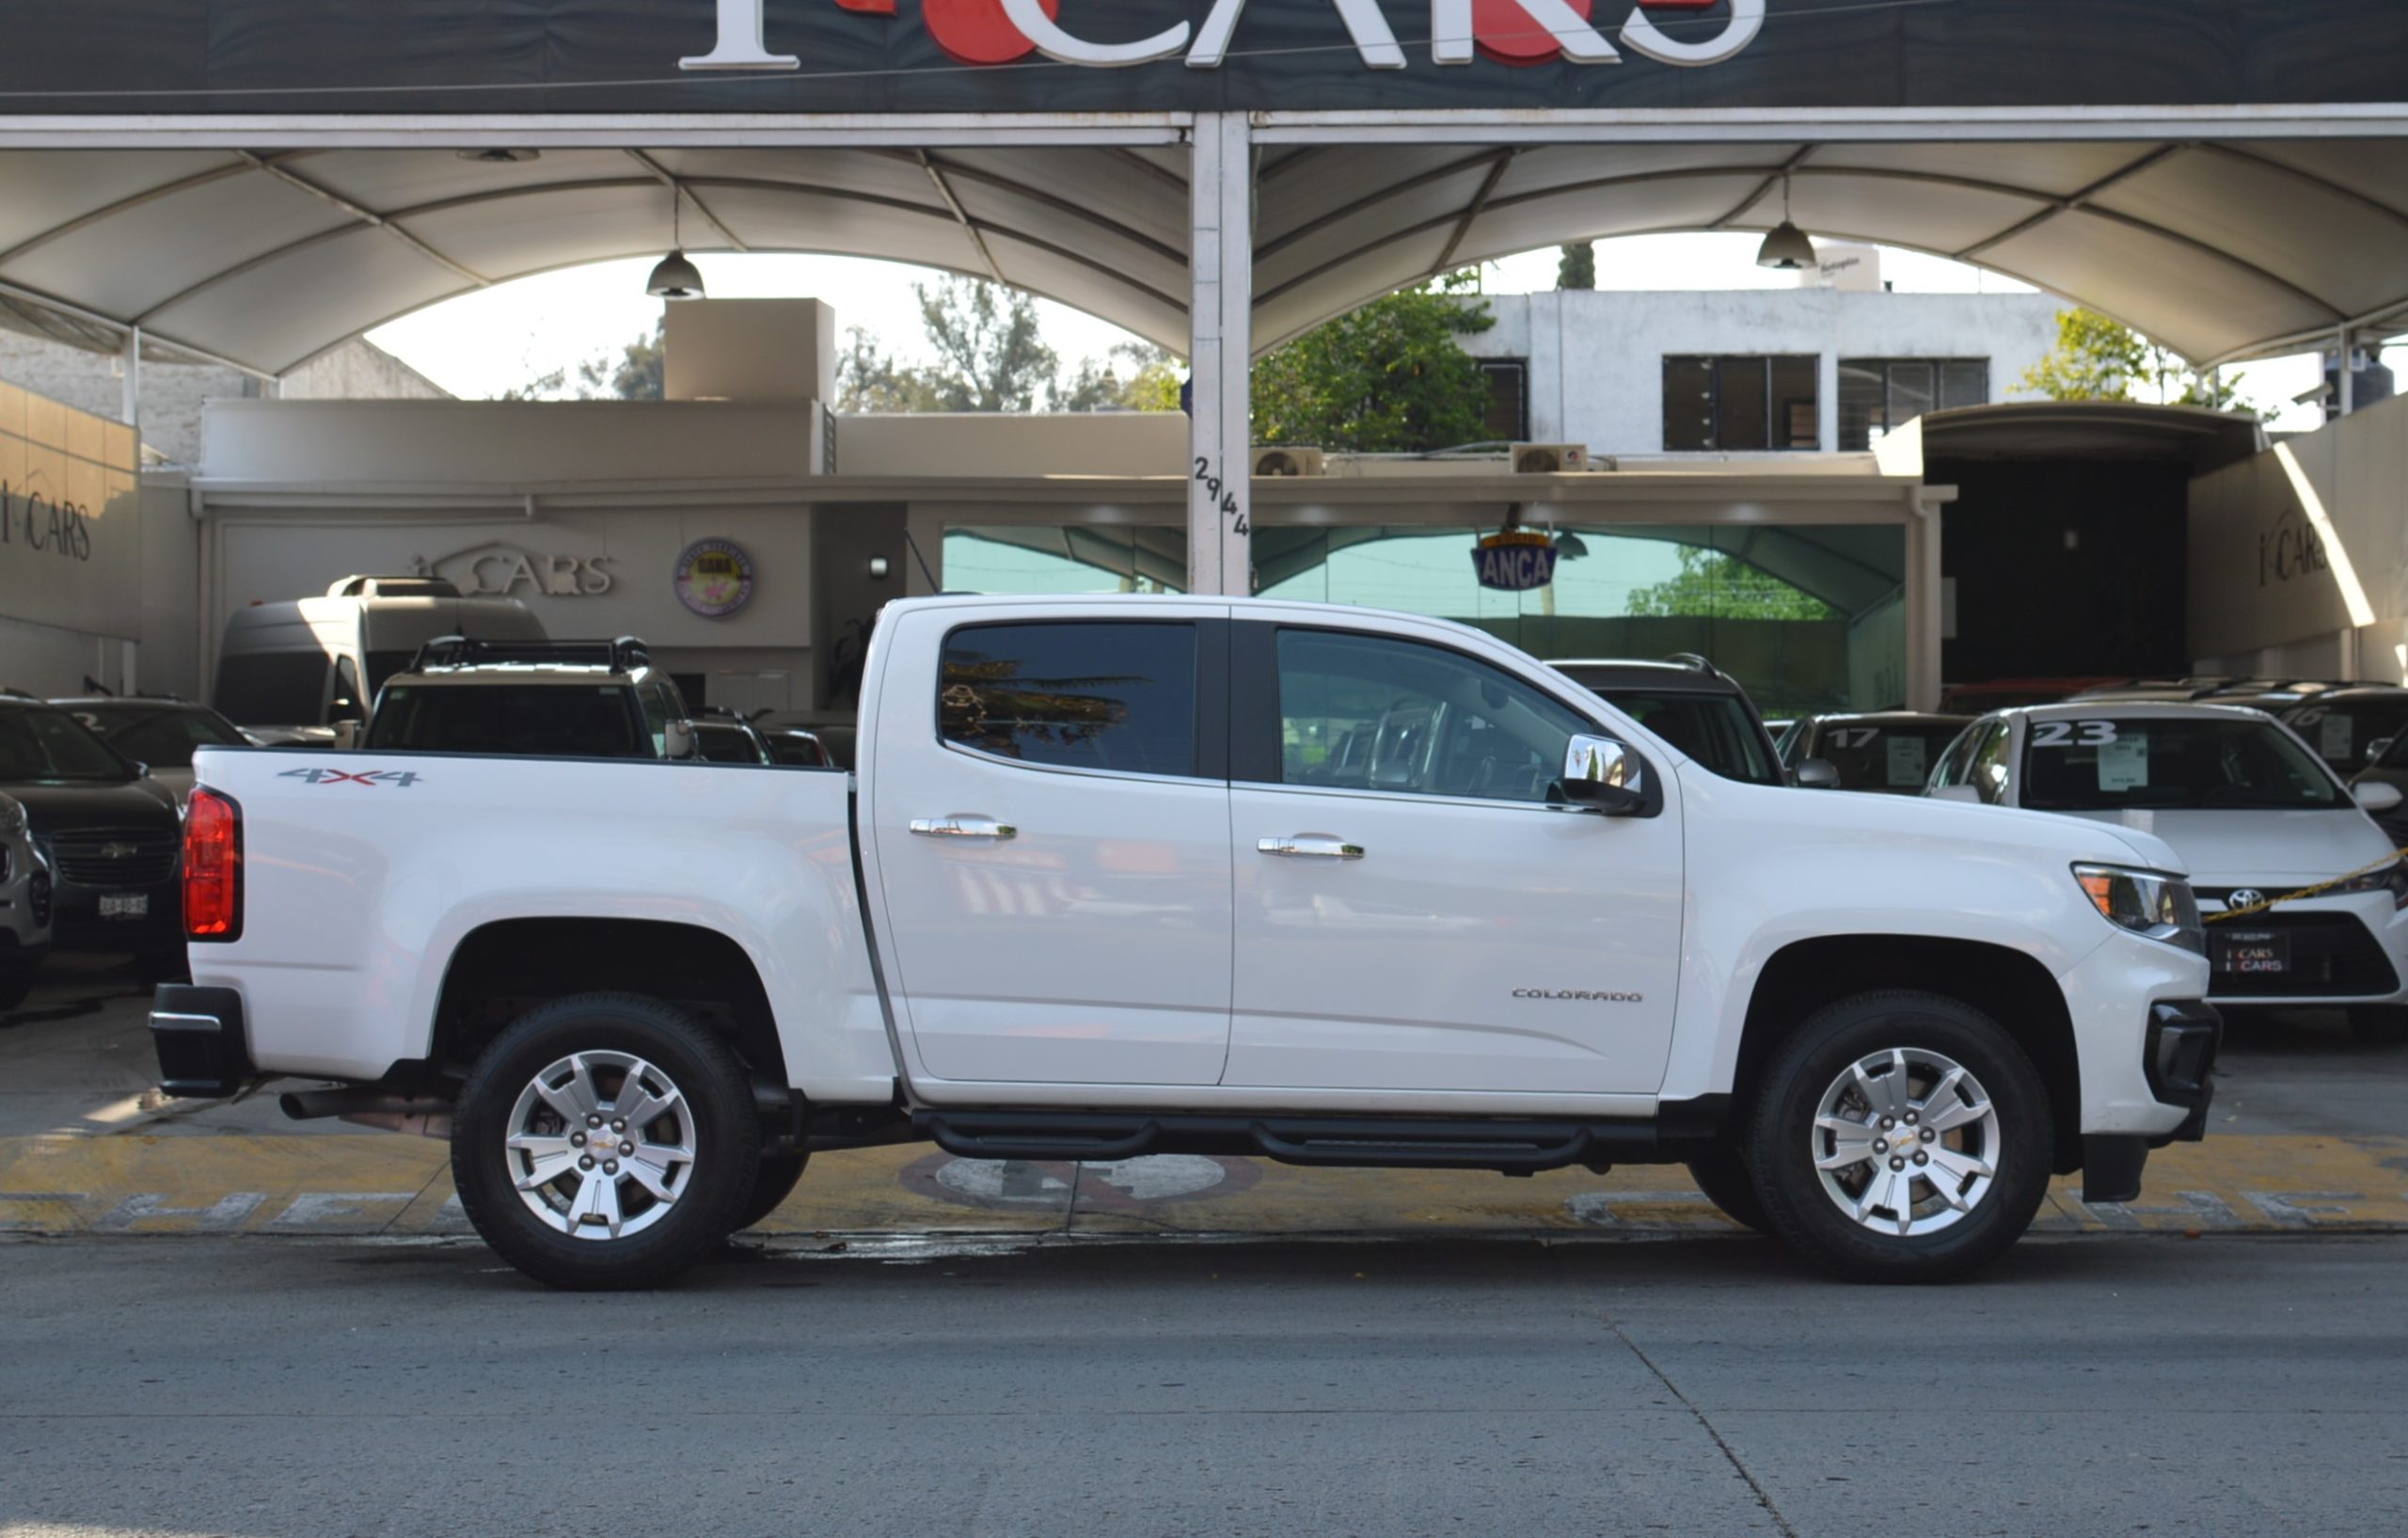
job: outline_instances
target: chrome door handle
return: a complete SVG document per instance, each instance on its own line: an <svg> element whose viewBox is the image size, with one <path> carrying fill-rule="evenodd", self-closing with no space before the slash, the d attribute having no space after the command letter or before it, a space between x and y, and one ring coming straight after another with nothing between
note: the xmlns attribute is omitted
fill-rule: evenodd
<svg viewBox="0 0 2408 1538"><path fill-rule="evenodd" d="M910 832L915 835L956 838L981 838L1001 841L1016 838L1017 827L988 817L969 815L954 815L938 818L913 818L909 824Z"/></svg>
<svg viewBox="0 0 2408 1538"><path fill-rule="evenodd" d="M1281 837L1268 837L1259 840L1258 848L1260 853L1285 857L1316 857L1344 860L1360 860L1366 855L1364 847L1332 835L1306 833Z"/></svg>

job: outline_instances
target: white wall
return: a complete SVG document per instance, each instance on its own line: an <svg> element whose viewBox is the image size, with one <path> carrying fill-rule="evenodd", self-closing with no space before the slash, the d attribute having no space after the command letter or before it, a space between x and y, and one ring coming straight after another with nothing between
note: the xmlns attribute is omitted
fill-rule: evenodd
<svg viewBox="0 0 2408 1538"><path fill-rule="evenodd" d="M331 485L597 483L798 478L814 472L811 441L816 407L809 404L664 402L463 402L448 401L211 401L202 433L201 471L209 480Z"/></svg>
<svg viewBox="0 0 2408 1538"><path fill-rule="evenodd" d="M1183 412L1103 412L1006 416L986 413L839 417L837 469L843 475L966 476L1085 475L1117 477L1180 474L1187 463L1188 420Z"/></svg>
<svg viewBox="0 0 2408 1538"><path fill-rule="evenodd" d="M2205 671L2322 675L2343 674L2400 682L2408 674L2408 396L2368 408L2192 483L2189 515L2190 650Z"/></svg>
<svg viewBox="0 0 2408 1538"><path fill-rule="evenodd" d="M1835 421L1834 368L1838 357L1988 357L1992 400L2020 399L2014 383L2054 346L2061 301L2048 295L1861 293L1811 288L1792 290L1679 292L1559 291L1489 297L1497 326L1461 341L1477 357L1528 358L1531 440L1584 443L1599 454L1648 454L1663 452L1662 361L1666 356L1786 354L1824 357L1822 417Z"/></svg>

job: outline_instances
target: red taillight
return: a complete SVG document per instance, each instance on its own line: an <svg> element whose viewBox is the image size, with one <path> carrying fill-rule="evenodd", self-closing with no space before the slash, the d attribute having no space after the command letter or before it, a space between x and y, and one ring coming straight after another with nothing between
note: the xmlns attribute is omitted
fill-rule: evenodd
<svg viewBox="0 0 2408 1538"><path fill-rule="evenodd" d="M214 792L197 788L191 796L185 817L182 859L182 900L185 933L191 940L226 942L238 939L241 927L241 854L238 807L231 800Z"/></svg>

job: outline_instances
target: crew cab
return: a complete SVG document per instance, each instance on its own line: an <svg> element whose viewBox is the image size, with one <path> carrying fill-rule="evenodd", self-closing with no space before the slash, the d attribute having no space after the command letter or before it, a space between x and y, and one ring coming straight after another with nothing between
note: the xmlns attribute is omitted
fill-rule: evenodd
<svg viewBox="0 0 2408 1538"><path fill-rule="evenodd" d="M1296 1164L1502 1170L1686 1162L1724 1210L1848 1277L1921 1280L1960 1275L1999 1254L2029 1226L2052 1173L2082 1169L2091 1200L2135 1197L2148 1150L2203 1130L2218 1032L2195 908L2167 847L2130 829L1943 801L1823 795L1719 775L1571 679L1479 630L1441 620L1259 599L1130 596L908 599L885 609L865 661L856 769L771 771L705 763L203 748L188 821L185 912L195 980L159 992L151 1023L168 1091L211 1096L273 1074L334 1081L285 1098L293 1115L363 1117L448 1133L459 1197L481 1235L528 1275L571 1288L652 1285L779 1205L815 1151L915 1139L984 1159L1117 1160L1153 1153L1261 1155Z"/></svg>

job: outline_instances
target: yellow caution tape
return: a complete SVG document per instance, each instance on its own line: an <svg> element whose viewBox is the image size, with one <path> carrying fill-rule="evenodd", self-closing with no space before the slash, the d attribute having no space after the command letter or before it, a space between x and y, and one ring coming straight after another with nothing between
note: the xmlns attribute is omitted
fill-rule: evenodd
<svg viewBox="0 0 2408 1538"><path fill-rule="evenodd" d="M2265 912L2284 903L2314 896L2396 864L2408 854L2408 847L2403 847L2380 859L2324 882L2294 890L2242 908L2229 908L2223 912L2204 918L2203 922L2212 924Z"/></svg>

